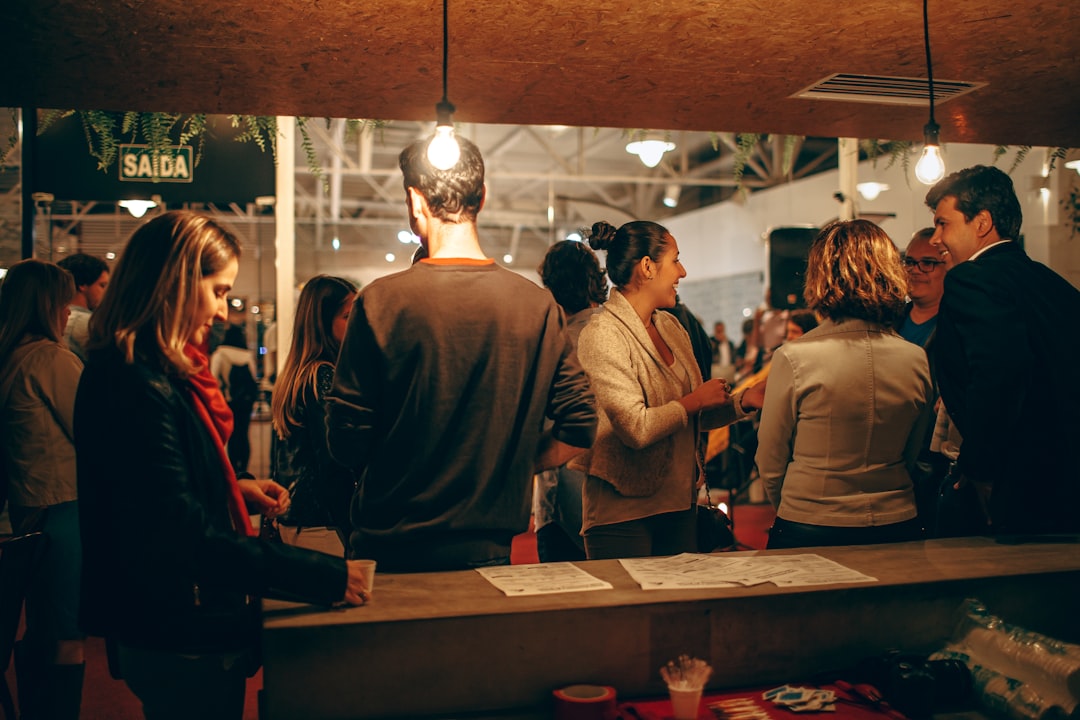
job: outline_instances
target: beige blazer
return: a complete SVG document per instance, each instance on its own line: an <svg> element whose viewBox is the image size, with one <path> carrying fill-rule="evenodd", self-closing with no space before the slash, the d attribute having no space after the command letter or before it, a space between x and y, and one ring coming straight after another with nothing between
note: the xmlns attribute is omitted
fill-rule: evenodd
<svg viewBox="0 0 1080 720"><path fill-rule="evenodd" d="M613 291L600 312L596 313L582 331L578 341L578 357L588 376L600 409L597 439L590 450L570 462L570 467L588 474L583 493L583 532L593 526L632 520L668 512L690 509L694 501L697 476L696 451L701 429L720 426L738 419L734 404L690 418L678 400L703 382L686 332L673 315L659 310L653 314L652 323L674 354L675 362L671 367L664 362L635 311L619 291Z"/></svg>
<svg viewBox="0 0 1080 720"><path fill-rule="evenodd" d="M756 461L766 494L780 517L788 521L826 526L859 527L891 524L915 518L916 508L910 472L923 440L930 415L931 380L925 351L881 326L858 320L837 322L827 321L799 339L783 344L774 354L761 417Z"/></svg>

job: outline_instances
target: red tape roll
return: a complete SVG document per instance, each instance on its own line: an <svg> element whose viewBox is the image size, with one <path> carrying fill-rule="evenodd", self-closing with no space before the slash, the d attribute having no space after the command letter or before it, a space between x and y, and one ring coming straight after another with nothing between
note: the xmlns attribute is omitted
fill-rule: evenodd
<svg viewBox="0 0 1080 720"><path fill-rule="evenodd" d="M617 705L615 689L609 686L603 686L579 684L570 686L552 691L555 698L555 720L614 720L617 715Z"/></svg>

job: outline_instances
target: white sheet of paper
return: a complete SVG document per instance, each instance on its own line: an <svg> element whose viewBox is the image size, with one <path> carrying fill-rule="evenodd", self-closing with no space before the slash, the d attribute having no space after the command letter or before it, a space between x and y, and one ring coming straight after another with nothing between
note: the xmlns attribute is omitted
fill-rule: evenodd
<svg viewBox="0 0 1080 720"><path fill-rule="evenodd" d="M825 584L875 582L876 578L870 577L815 554L759 557L743 557L720 554L685 554L669 557L623 559L619 561L635 581L645 590L751 586L767 582L783 587Z"/></svg>
<svg viewBox="0 0 1080 720"><path fill-rule="evenodd" d="M612 585L591 575L570 562L556 562L524 565L498 566L475 568L477 572L507 596L520 596L613 589Z"/></svg>

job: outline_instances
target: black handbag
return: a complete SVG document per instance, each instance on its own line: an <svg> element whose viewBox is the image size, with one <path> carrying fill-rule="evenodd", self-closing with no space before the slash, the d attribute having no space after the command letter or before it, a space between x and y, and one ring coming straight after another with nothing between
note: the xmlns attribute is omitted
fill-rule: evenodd
<svg viewBox="0 0 1080 720"><path fill-rule="evenodd" d="M725 511L713 503L707 477L699 454L697 454L698 467L705 487L707 504L696 504L696 513L697 548L699 552L708 553L718 550L728 549L736 544L730 520Z"/></svg>

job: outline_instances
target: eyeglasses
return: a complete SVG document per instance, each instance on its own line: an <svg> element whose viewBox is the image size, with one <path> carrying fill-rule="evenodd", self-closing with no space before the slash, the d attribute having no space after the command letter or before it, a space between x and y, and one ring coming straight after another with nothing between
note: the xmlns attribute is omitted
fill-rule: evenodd
<svg viewBox="0 0 1080 720"><path fill-rule="evenodd" d="M934 271L938 265L944 265L944 261L926 258L920 259L905 257L902 262L909 271L916 266L924 273L929 273Z"/></svg>

